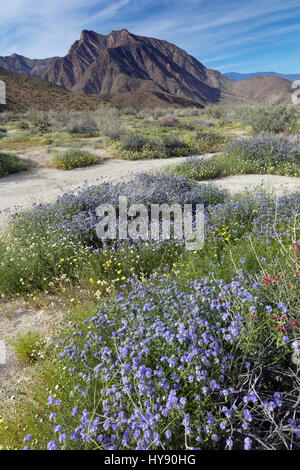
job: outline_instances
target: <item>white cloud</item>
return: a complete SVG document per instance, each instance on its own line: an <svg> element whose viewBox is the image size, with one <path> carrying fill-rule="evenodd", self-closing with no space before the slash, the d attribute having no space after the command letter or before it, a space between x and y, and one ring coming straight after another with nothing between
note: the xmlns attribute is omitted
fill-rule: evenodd
<svg viewBox="0 0 300 470"><path fill-rule="evenodd" d="M175 43L205 63L218 67L218 61L227 66L230 58L238 66L247 60L247 54L256 51L263 54L263 49L267 46L279 47L281 44L293 41L293 35L299 28L297 17L300 0L249 0L245 2L233 0L152 0L48 0L39 3L35 0L0 0L0 55L7 55L16 52L31 57L39 58L65 54L73 42L79 38L81 29L92 29L100 33L106 34L113 29L120 29L124 27L137 34L161 38Z"/></svg>

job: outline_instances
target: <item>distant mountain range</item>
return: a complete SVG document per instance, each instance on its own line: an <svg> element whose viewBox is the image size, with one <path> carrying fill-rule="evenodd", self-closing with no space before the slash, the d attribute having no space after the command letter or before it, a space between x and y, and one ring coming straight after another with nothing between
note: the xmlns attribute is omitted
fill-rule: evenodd
<svg viewBox="0 0 300 470"><path fill-rule="evenodd" d="M175 45L163 40L135 35L123 29L106 35L99 34L93 31L83 30L79 39L73 44L65 57L56 57L45 59L29 59L17 54L6 57L0 57L0 80L4 72L15 74L26 74L28 80L21 80L15 75L11 75L9 81L10 86L15 89L26 85L26 103L30 103L30 91L32 86L32 93L36 98L36 89L41 93L40 107L56 107L55 100L48 104L44 93L49 94L50 87L46 87L46 82L56 85L56 94L60 94L63 102L66 98L66 91L69 90L69 100L74 94L91 95L103 101L122 106L132 106L136 108L163 106L202 106L223 101L240 102L246 101L261 102L291 102L291 82L281 77L257 77L237 82L215 70L209 69L189 54ZM31 104L35 107L40 105L36 99ZM91 104L89 98L86 103Z"/></svg>
<svg viewBox="0 0 300 470"><path fill-rule="evenodd" d="M274 72L263 72L247 73L229 72L224 74L224 75L232 80L236 81L240 81L244 80L248 78L252 78L260 76L274 76L284 78L291 81L300 80L300 74L282 74Z"/></svg>
<svg viewBox="0 0 300 470"><path fill-rule="evenodd" d="M13 54L10 56L0 57L0 66L14 72L27 74L32 76L39 77L44 73L51 64L51 63L57 59L57 57L46 59L30 59L17 54Z"/></svg>

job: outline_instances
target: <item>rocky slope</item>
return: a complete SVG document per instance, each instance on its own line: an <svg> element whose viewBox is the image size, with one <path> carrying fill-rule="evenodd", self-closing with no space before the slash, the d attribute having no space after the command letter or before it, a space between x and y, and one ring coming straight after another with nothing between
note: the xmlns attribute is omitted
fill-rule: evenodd
<svg viewBox="0 0 300 470"><path fill-rule="evenodd" d="M68 90L35 77L31 77L27 75L9 71L0 67L0 79L6 83L6 92L7 94L6 105L0 105L0 111L12 111L17 112L22 111L26 111L30 109L36 109L45 111L66 109L66 108L75 110L90 109L92 110L108 102L104 97L76 94Z"/></svg>
<svg viewBox="0 0 300 470"><path fill-rule="evenodd" d="M237 82L232 82L228 89L233 94L249 101L261 103L271 102L274 103L292 103L292 95L293 91L292 86L292 82L286 79L280 77L266 76L258 76L260 77L250 78Z"/></svg>
<svg viewBox="0 0 300 470"><path fill-rule="evenodd" d="M120 31L113 31L108 35L103 35L90 31L84 30L79 40L74 43L65 57L55 60L41 77L46 80L79 92L110 95L142 89L149 92L158 92L186 98L196 101L201 104L219 102L221 93L215 76L216 72L208 70L197 60L178 47L166 41L134 35L124 29ZM224 75L222 80L230 82Z"/></svg>

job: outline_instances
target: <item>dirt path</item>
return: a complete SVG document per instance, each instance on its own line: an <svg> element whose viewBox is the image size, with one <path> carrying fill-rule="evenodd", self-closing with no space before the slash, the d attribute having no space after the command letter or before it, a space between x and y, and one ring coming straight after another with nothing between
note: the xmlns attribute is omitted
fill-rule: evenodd
<svg viewBox="0 0 300 470"><path fill-rule="evenodd" d="M289 192L300 191L300 178L296 177L269 175L257 175L249 174L247 175L237 175L211 180L214 184L221 188L227 189L232 194L236 194L244 191L247 189L251 190L261 186L268 190L273 191L277 196L287 191ZM205 183L210 183L206 181Z"/></svg>
<svg viewBox="0 0 300 470"><path fill-rule="evenodd" d="M158 170L163 167L184 161L187 157L149 160L128 161L113 159L107 159L97 165L65 171L51 168L39 167L34 167L27 171L1 178L0 181L0 227L8 216L9 212L13 213L18 209L27 207L33 205L31 204L54 200L63 192L73 189L86 183L91 185L106 181L113 182L123 179L128 179L137 173ZM205 157L209 158L212 154L206 154Z"/></svg>
<svg viewBox="0 0 300 470"><path fill-rule="evenodd" d="M108 159L97 165L66 171L42 167L35 167L26 172L8 176L0 179L0 228L10 214L18 209L28 207L35 203L44 202L53 200L66 191L87 183L91 185L106 181L113 182L123 179L128 179L135 174L141 172L154 171L170 165L184 161L187 157L180 158L130 161ZM253 188L260 185L263 180L266 187L275 190L276 192L300 190L300 178L291 177L264 175L237 175L214 180L212 182L220 187L228 189L232 193L236 193L248 188ZM207 154L203 157L209 158L212 154ZM212 181L205 182L210 184Z"/></svg>

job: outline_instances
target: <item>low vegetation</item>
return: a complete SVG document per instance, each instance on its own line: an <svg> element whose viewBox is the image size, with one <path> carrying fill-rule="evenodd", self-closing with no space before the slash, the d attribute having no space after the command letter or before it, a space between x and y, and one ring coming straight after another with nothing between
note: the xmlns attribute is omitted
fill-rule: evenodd
<svg viewBox="0 0 300 470"><path fill-rule="evenodd" d="M56 151L53 155L49 162L50 165L58 169L70 170L74 168L83 167L99 163L100 159L98 156L86 151L82 150L74 149L63 151Z"/></svg>
<svg viewBox="0 0 300 470"><path fill-rule="evenodd" d="M296 135L292 137L281 136L277 137L263 136L255 138L238 139L230 143L224 153L217 155L210 159L206 159L192 158L181 164L171 169L175 175L180 175L198 180L203 180L221 177L238 174L270 174L288 176L300 176L300 170L299 166L300 156L299 139Z"/></svg>
<svg viewBox="0 0 300 470"><path fill-rule="evenodd" d="M10 174L15 173L26 170L28 168L28 164L17 156L17 155L9 153L0 152L0 177L6 176Z"/></svg>
<svg viewBox="0 0 300 470"><path fill-rule="evenodd" d="M40 359L44 357L43 352L45 348L45 342L41 335L37 332L33 331L26 331L28 332L18 334L16 338L12 343L17 359L18 359L26 364L33 364Z"/></svg>
<svg viewBox="0 0 300 470"><path fill-rule="evenodd" d="M140 135L125 135L120 141L111 143L111 146L114 156L120 158L130 160L165 158L184 156L192 154L194 150L192 146L172 135L168 135L158 138L146 138Z"/></svg>
<svg viewBox="0 0 300 470"><path fill-rule="evenodd" d="M245 120L252 128L254 133L258 134L266 132L279 133L286 131L293 131L296 127L298 118L296 110L294 106L284 105L278 105L267 104L263 105L258 105L250 109L248 115Z"/></svg>

